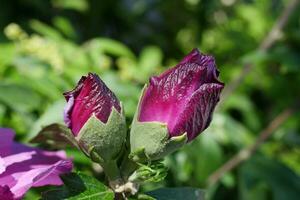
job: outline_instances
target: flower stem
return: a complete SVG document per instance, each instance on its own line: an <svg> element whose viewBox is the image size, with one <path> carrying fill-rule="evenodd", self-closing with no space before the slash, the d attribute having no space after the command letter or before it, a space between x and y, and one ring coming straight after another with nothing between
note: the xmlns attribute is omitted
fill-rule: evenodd
<svg viewBox="0 0 300 200"><path fill-rule="evenodd" d="M110 187L114 190L115 190L119 187L124 184L124 183L121 176L120 171L117 165L116 161L109 161L101 163L101 167L102 166L106 176L107 176L109 183Z"/></svg>
<svg viewBox="0 0 300 200"><path fill-rule="evenodd" d="M128 155L125 155L120 168L121 168L121 174L124 180L127 181L130 175L136 170L138 166L137 163L136 163L130 159L129 159Z"/></svg>

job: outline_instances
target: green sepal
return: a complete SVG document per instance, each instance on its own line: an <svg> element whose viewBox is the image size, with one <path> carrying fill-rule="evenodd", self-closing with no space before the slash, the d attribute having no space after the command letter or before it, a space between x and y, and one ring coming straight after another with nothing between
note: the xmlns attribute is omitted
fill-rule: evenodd
<svg viewBox="0 0 300 200"><path fill-rule="evenodd" d="M124 113L122 107L122 111L120 114L113 106L109 117L107 122L105 124L101 121L93 114L81 129L76 139L78 142L80 147L92 160L101 164L102 163L117 159L121 152L126 140L126 123Z"/></svg>
<svg viewBox="0 0 300 200"><path fill-rule="evenodd" d="M79 149L77 142L70 129L64 125L59 123L55 123L44 127L42 129L34 138L29 141L32 143L38 143L44 145L49 148L59 149L63 149L67 147L68 145Z"/></svg>
<svg viewBox="0 0 300 200"><path fill-rule="evenodd" d="M131 128L130 136L130 140L131 150L130 156L134 161L143 163L152 160L157 160L162 158L183 146L187 141L187 137L186 133L179 136L171 137L170 139L168 131L167 124L159 122L138 122L138 115L140 112L140 108L141 100L146 90L147 85L145 85L140 98L136 113L135 114Z"/></svg>
<svg viewBox="0 0 300 200"><path fill-rule="evenodd" d="M159 182L163 180L167 176L168 168L163 164L162 160L158 160L154 161L150 162L152 163L144 164L138 163L138 167L134 173L130 176L128 180L132 182L138 183L153 182Z"/></svg>

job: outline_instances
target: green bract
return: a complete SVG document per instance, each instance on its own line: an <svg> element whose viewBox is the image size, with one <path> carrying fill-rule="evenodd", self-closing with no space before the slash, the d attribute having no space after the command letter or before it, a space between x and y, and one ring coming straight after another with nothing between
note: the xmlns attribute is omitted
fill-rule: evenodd
<svg viewBox="0 0 300 200"><path fill-rule="evenodd" d="M113 107L107 122L105 123L101 122L94 114L90 117L80 131L76 139L78 142L81 149L95 162L102 163L117 159L124 145L126 138L126 123L123 108L121 104L122 110L121 114Z"/></svg>
<svg viewBox="0 0 300 200"><path fill-rule="evenodd" d="M157 160L162 158L168 154L176 150L182 146L187 142L187 137L186 133L179 136L173 137L170 138L168 132L167 124L158 122L139 122L138 118L140 107L141 100L144 94L147 85L146 84L143 90L142 89L142 94L140 98L138 106L133 121L130 134L130 139L131 151L130 155L133 160L137 162L144 162L152 160Z"/></svg>

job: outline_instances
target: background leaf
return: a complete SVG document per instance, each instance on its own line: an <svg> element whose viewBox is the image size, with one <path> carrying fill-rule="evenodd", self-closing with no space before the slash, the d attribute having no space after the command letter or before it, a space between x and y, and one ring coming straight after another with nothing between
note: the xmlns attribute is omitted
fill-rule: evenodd
<svg viewBox="0 0 300 200"><path fill-rule="evenodd" d="M112 191L106 187L103 183L100 182L96 179L92 177L85 175L81 173L73 173L65 175L61 177L65 185L62 187L42 193L42 199L45 200L59 200L63 199L70 200L90 199L92 200L96 199L103 200L112 200L114 199L114 195Z"/></svg>
<svg viewBox="0 0 300 200"><path fill-rule="evenodd" d="M148 192L146 193L149 195L157 199L158 200L180 200L184 199L191 200L203 200L204 198L204 191L200 190L201 189L193 188L186 187L184 188L163 188L156 190Z"/></svg>
<svg viewBox="0 0 300 200"><path fill-rule="evenodd" d="M0 83L0 101L8 106L10 109L21 112L32 111L37 108L38 108L39 105L41 100L39 96L33 92L30 88L28 88L13 84L6 84Z"/></svg>
<svg viewBox="0 0 300 200"><path fill-rule="evenodd" d="M65 149L67 145L74 147L78 147L79 150L79 148L77 142L70 129L64 125L62 124L50 124L42 129L38 134L38 135L33 138L30 142L33 143L39 143L39 144L48 146L48 148L59 149Z"/></svg>

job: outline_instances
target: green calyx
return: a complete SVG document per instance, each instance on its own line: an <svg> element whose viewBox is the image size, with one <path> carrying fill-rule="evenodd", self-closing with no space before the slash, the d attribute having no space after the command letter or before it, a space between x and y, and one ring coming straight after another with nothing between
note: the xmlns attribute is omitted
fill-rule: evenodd
<svg viewBox="0 0 300 200"><path fill-rule="evenodd" d="M173 137L170 138L168 131L167 124L158 122L138 122L138 115L140 112L140 108L141 100L143 96L146 89L146 84L141 95L138 107L131 127L130 138L131 151L130 156L134 161L143 163L152 160L157 160L162 158L183 146L187 141L187 137L186 133L179 136Z"/></svg>
<svg viewBox="0 0 300 200"><path fill-rule="evenodd" d="M138 183L153 182L159 182L163 180L167 175L168 169L162 162L162 160L158 160L156 161L152 161L152 162L147 164L147 165L139 163L137 168L134 173L130 176L128 180L132 182Z"/></svg>
<svg viewBox="0 0 300 200"><path fill-rule="evenodd" d="M137 162L141 162L143 163L150 160L156 160L160 159L173 152L181 147L187 142L187 138L186 134L174 137L169 138L168 131L166 125L161 123L155 122L146 122L142 123L137 121L136 120L132 126L130 135L131 151L130 155L133 160Z"/></svg>
<svg viewBox="0 0 300 200"><path fill-rule="evenodd" d="M86 154L94 161L101 164L112 161L117 159L121 152L123 148L124 144L126 140L126 124L125 117L123 112L123 108L120 114L113 106L109 117L107 122L105 123L102 122L93 114L81 129L76 139L78 142L80 147L84 152Z"/></svg>

